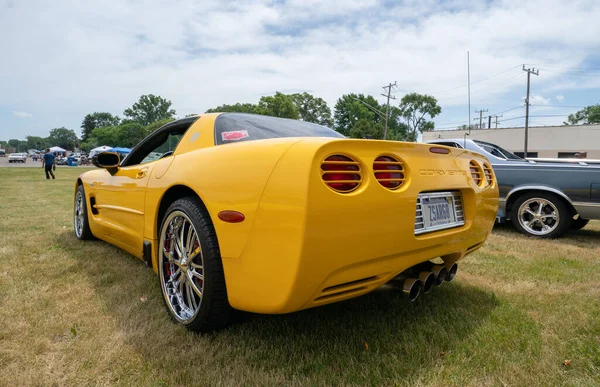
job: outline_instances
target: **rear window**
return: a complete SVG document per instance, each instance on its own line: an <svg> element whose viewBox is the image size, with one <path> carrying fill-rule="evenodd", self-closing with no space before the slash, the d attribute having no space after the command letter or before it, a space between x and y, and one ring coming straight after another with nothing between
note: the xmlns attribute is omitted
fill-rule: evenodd
<svg viewBox="0 0 600 387"><path fill-rule="evenodd" d="M291 137L323 137L344 138L344 136L337 132L324 126L297 120L286 119L260 115L237 113L225 113L218 116L215 122L215 144L218 145L243 141Z"/></svg>

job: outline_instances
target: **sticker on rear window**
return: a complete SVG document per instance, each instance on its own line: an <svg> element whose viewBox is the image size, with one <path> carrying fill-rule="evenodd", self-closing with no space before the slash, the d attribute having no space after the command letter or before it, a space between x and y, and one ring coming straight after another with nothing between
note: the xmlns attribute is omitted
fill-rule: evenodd
<svg viewBox="0 0 600 387"><path fill-rule="evenodd" d="M224 141L234 141L249 137L248 131L246 130L239 130L235 131L230 131L222 132L221 134L223 142Z"/></svg>

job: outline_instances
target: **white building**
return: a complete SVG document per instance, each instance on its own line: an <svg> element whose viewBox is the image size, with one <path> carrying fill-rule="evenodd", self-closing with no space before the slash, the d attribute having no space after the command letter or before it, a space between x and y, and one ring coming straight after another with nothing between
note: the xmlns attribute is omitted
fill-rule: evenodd
<svg viewBox="0 0 600 387"><path fill-rule="evenodd" d="M600 125L578 125L576 126L554 126L530 127L528 131L528 157L551 158L572 158L577 153L583 153L586 158L600 159ZM479 129L472 130L468 138L475 140L480 140L496 144L518 155L523 156L525 132L524 127L517 128ZM468 130L438 130L423 133L423 142L438 139L463 139Z"/></svg>

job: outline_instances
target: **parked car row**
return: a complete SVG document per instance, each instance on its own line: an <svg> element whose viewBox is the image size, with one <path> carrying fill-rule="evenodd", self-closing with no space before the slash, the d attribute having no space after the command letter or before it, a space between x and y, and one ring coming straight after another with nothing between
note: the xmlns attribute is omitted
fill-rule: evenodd
<svg viewBox="0 0 600 387"><path fill-rule="evenodd" d="M524 234L544 238L553 238L561 236L568 231L585 227L591 219L600 219L600 161L588 161L584 159L552 159L534 160L521 158L495 144L477 140L465 139L430 140L429 143L457 148L462 148L482 154L488 158L498 181L500 198L497 220L500 224L509 220L516 229Z"/></svg>

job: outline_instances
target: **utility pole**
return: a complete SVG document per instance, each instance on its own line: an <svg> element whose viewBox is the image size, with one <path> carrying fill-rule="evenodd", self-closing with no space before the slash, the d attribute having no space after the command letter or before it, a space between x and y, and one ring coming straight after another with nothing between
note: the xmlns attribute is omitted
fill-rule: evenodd
<svg viewBox="0 0 600 387"><path fill-rule="evenodd" d="M481 110L477 111L476 109L475 113L479 113L480 117L479 118L479 129L482 129L482 123L483 117L482 113L484 112L488 112L488 109L483 110L482 108Z"/></svg>
<svg viewBox="0 0 600 387"><path fill-rule="evenodd" d="M385 122L383 138L384 140L387 138L388 122L389 113L390 99L396 99L395 96L391 96L391 92L393 87L396 87L396 80L394 83L390 83L386 86L383 87L384 90L387 89L387 95L385 94L380 94L382 95L386 97L387 97L387 102L385 118Z"/></svg>
<svg viewBox="0 0 600 387"><path fill-rule="evenodd" d="M470 55L469 51L467 51L468 77L468 110L469 112L468 131L470 135L471 130L471 126L470 122L471 112L470 93Z"/></svg>
<svg viewBox="0 0 600 387"><path fill-rule="evenodd" d="M495 127L497 130L498 126L498 119L499 117L503 117L503 115L496 115L494 116L495 118Z"/></svg>
<svg viewBox="0 0 600 387"><path fill-rule="evenodd" d="M527 158L528 146L528 130L529 112L529 108L530 102L529 104L530 88L530 76L532 73L537 76L539 75L539 68L536 72L535 68L526 69L524 64L522 70L527 72L527 94L525 102L526 107L525 126L524 152L524 158Z"/></svg>
<svg viewBox="0 0 600 387"><path fill-rule="evenodd" d="M491 124L492 116L490 116L492 115L488 116L488 129L491 129Z"/></svg>

